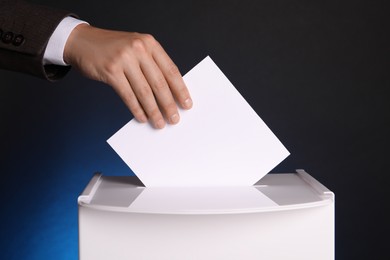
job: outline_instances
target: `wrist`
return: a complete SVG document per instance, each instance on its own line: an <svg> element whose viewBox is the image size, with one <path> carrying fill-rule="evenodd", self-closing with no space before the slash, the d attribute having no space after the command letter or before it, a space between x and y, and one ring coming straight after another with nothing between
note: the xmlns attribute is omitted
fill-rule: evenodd
<svg viewBox="0 0 390 260"><path fill-rule="evenodd" d="M78 49L80 49L80 45L84 37L83 36L87 33L85 32L93 27L86 23L83 23L78 25L72 30L66 42L63 53L63 59L65 63L70 65L74 65L77 57Z"/></svg>

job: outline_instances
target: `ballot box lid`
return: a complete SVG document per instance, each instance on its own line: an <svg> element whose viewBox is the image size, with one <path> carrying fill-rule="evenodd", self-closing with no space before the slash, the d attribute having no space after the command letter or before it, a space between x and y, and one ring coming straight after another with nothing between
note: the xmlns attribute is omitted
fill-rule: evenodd
<svg viewBox="0 0 390 260"><path fill-rule="evenodd" d="M100 173L95 174L78 199L79 207L86 207L97 210L121 212L155 214L231 214L263 212L303 209L304 208L325 206L334 203L334 194L310 175L303 170L299 170L295 173L269 173L253 186L203 187L145 187L136 176L104 176Z"/></svg>

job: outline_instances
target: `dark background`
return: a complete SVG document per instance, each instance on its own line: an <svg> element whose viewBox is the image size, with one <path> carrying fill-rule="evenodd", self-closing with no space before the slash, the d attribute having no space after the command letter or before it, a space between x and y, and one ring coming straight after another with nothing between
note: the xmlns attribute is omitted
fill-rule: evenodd
<svg viewBox="0 0 390 260"><path fill-rule="evenodd" d="M280 1L276 0L204 1L155 1L151 0L133 1L52 1L37 0L31 1L73 11L95 26L113 29L151 33L158 39L184 74L205 57L209 55L290 151L291 155L271 172L293 172L297 168L303 168L336 194L336 259L388 259L389 209L388 182L389 138L389 70L390 66L389 11L385 1ZM0 244L2 259L77 259L78 250L77 225L77 198L95 171L101 171L106 175L127 175L132 173L105 141L133 117L108 85L87 80L74 70L65 79L54 84L28 76L0 70L1 158L1 199Z"/></svg>

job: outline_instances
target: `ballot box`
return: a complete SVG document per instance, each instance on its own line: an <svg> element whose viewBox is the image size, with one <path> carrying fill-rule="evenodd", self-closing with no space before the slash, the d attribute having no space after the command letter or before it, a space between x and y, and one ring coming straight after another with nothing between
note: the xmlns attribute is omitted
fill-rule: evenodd
<svg viewBox="0 0 390 260"><path fill-rule="evenodd" d="M78 199L79 215L79 260L102 260L113 259L117 260L142 259L170 260L203 259L230 259L305 260L325 260L334 259L334 194L302 169L294 173L268 174L253 186L235 187L144 187L135 176L106 176L95 174Z"/></svg>

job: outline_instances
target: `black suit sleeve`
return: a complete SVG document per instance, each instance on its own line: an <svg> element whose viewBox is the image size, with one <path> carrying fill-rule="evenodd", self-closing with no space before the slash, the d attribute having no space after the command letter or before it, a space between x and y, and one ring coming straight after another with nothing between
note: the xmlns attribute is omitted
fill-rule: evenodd
<svg viewBox="0 0 390 260"><path fill-rule="evenodd" d="M62 19L73 14L62 10L57 10L42 6L32 4L17 0L0 0L0 68L10 70L26 73L51 80L55 80L64 76L69 71L69 66L43 65L43 55L50 37Z"/></svg>

